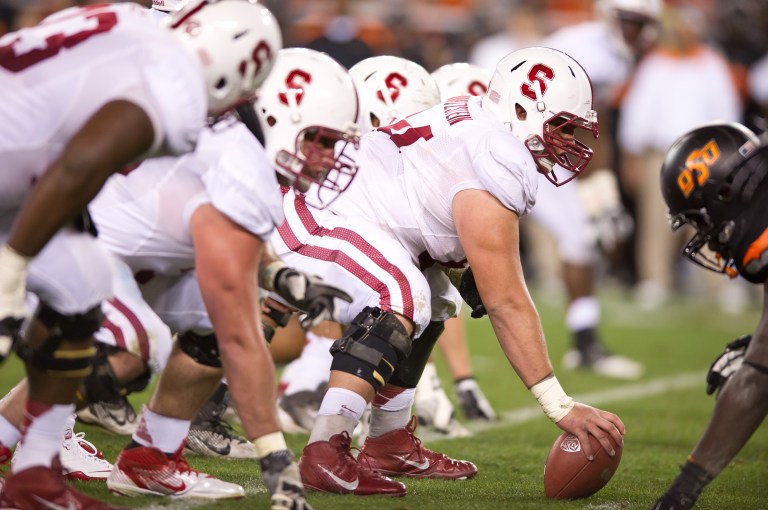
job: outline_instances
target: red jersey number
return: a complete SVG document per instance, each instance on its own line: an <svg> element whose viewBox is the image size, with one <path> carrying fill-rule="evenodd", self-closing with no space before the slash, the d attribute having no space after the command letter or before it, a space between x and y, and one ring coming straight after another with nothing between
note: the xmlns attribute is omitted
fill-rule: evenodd
<svg viewBox="0 0 768 510"><path fill-rule="evenodd" d="M0 46L0 66L11 72L20 72L48 58L55 56L64 48L70 48L86 40L92 36L107 32L113 28L118 22L117 15L112 11L91 12L97 9L103 9L103 6L93 6L79 11L76 16L63 18L59 20L41 24L17 35L10 43Z"/></svg>

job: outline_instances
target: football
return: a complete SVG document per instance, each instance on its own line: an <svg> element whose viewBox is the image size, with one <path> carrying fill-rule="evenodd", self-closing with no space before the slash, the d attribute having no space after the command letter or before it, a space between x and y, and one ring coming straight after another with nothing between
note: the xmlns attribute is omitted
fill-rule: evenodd
<svg viewBox="0 0 768 510"><path fill-rule="evenodd" d="M594 461L588 461L576 436L564 431L552 445L545 464L544 479L545 494L548 498L559 499L575 499L589 497L604 487L612 477L618 468L622 454L622 447L614 445L616 452L615 456L610 457L595 437L590 435L594 456Z"/></svg>

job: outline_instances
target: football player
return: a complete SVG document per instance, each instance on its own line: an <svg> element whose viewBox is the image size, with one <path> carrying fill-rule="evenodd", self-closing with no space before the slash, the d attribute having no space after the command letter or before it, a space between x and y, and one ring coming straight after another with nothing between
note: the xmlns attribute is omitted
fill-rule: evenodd
<svg viewBox="0 0 768 510"><path fill-rule="evenodd" d="M368 58L353 66L349 71L360 95L361 107L358 118L364 132L368 132L429 108L440 102L440 94L436 82L422 66L401 57L385 55ZM312 428L327 382L332 359L328 351L334 341L341 337L342 329L325 324L306 335L306 343L300 357L285 368L280 384L283 391L279 403L285 423L291 430L308 431ZM429 374L416 389L417 403L417 413L420 423L431 426L440 433L456 435L468 435L467 431L453 418L453 406L439 383L435 388L436 374L433 365L427 367ZM367 432L367 423L364 419L356 432L360 433L358 440L363 441ZM450 294L447 299L460 304L457 292L448 285L445 290ZM446 278L443 274L429 272L431 278Z"/></svg>
<svg viewBox="0 0 768 510"><path fill-rule="evenodd" d="M287 192L284 198L285 221L271 241L285 262L333 281L353 295L353 302L340 306L340 321L350 325L334 346L330 383L298 467L306 488L334 493L405 495L406 486L387 475L466 480L477 473L476 465L425 449L415 435L411 412L414 390L445 320L455 313L456 301L441 300L443 279L428 281L423 270L433 266L471 266L477 287L503 350L526 387L530 389L550 419L588 445L588 433L598 437L606 451L615 454L611 440L622 444L624 425L616 415L572 401L555 378L538 316L524 283L518 249L518 219L534 206L540 171L555 183L563 183L582 171L593 154L587 145L573 138L577 129L595 136L599 134L589 78L576 61L561 52L546 48L530 48L509 54L500 61L484 97L458 97L364 135L357 160L361 169L349 190L324 211L309 210L304 195ZM351 434L369 401L374 401L370 431L357 459L350 452ZM259 101L276 102L276 97L260 96Z"/></svg>
<svg viewBox="0 0 768 510"><path fill-rule="evenodd" d="M595 158L588 173L574 186L557 189L541 185L536 207L531 214L529 220L553 235L559 251L562 279L568 300L565 323L570 334L572 347L562 360L567 369L585 369L610 377L622 379L638 379L643 373L642 365L628 357L610 352L603 344L599 335L600 309L595 287L596 272L602 255L614 251L616 244L631 232L632 222L618 200L619 194L612 167L611 154L614 131L608 111L616 100L619 88L627 80L636 63L654 42L661 9L661 0L601 0L596 3L597 19L564 27L542 40L543 45L566 51L585 67L595 89L595 108L601 115L601 137L595 147ZM598 186L597 194L602 200L584 200L580 191L589 192L589 185ZM607 197L616 197L612 202Z"/></svg>
<svg viewBox="0 0 768 510"><path fill-rule="evenodd" d="M672 231L689 224L696 231L683 250L683 255L706 269L744 279L764 287L764 304L762 317L752 334L730 342L725 351L712 365L707 377L708 393L718 392L716 404L708 425L669 488L653 506L652 510L686 510L692 508L706 486L733 460L768 414L768 212L768 145L742 124L735 123L713 123L698 127L679 137L668 150L661 170L660 181L662 194L667 206Z"/></svg>
<svg viewBox="0 0 768 510"><path fill-rule="evenodd" d="M181 154L191 152L208 117L219 115L253 94L269 70L274 52L265 36L262 7L247 2L225 1L215 3L195 1L163 27L152 21L148 10L134 4L96 5L59 11L36 26L7 34L0 39L0 118L0 151L4 167L0 197L0 357L6 357L13 347L24 361L29 383L23 455L18 456L4 485L0 506L18 508L62 507L71 508L108 508L64 483L58 464L58 454L67 417L71 416L76 389L89 370L94 351L91 338L101 323L100 303L111 295L111 267L91 233L93 227L84 209L109 177L146 158L163 154ZM25 299L27 289L39 298L38 312L29 320Z"/></svg>
<svg viewBox="0 0 768 510"><path fill-rule="evenodd" d="M266 240L282 219L278 181L307 191L311 185L342 191L340 173L352 179L357 167L345 165L345 146L357 145L358 133L354 123L358 99L347 71L325 54L308 50L291 49L277 51L275 64L259 93L279 90L293 116L274 118L270 122L281 129L278 142L268 133L265 149L243 123L227 116L203 132L196 152L186 157L145 162L136 170L109 183L92 205L102 242L128 266L136 277L143 297L178 337L130 444L120 454L106 483L111 491L123 494L219 499L243 497L244 488L190 469L182 454L192 420L224 376L247 438L252 441L262 468L262 476L271 496L272 508L308 509L294 459L284 440L276 416L275 371L259 318L259 285L276 292L286 304L305 313L309 324L333 318L334 298L350 299L343 293L281 263L266 250ZM313 74L307 82L296 77L306 70Z"/></svg>

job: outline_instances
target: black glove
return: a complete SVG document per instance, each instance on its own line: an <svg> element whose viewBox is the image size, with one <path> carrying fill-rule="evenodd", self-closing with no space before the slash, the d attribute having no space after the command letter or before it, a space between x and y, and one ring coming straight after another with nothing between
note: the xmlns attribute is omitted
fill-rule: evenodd
<svg viewBox="0 0 768 510"><path fill-rule="evenodd" d="M271 495L271 510L313 510L305 498L305 490L301 480L297 465L293 460L293 453L289 450L281 450L270 454L260 460L262 477Z"/></svg>
<svg viewBox="0 0 768 510"><path fill-rule="evenodd" d="M275 276L273 285L274 291L282 297L291 306L299 310L303 315L300 320L302 328L308 329L317 325L326 320L337 321L334 299L337 298L349 303L353 302L351 297L345 292L333 286L326 284L318 277L304 273L289 267L284 267L278 271Z"/></svg>
<svg viewBox="0 0 768 510"><path fill-rule="evenodd" d="M707 395L711 395L720 389L732 374L736 372L741 367L746 350L752 337L751 335L744 335L728 343L724 352L717 357L710 366L706 377L707 387L706 391Z"/></svg>
<svg viewBox="0 0 768 510"><path fill-rule="evenodd" d="M460 294L464 300L471 309L471 318L480 318L486 315L487 313L476 286L474 276L471 268L468 268L462 273L458 288Z"/></svg>

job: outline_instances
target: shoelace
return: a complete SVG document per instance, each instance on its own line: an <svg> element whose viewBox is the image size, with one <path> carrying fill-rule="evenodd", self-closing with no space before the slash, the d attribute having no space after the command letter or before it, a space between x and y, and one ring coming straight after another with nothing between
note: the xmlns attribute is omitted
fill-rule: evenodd
<svg viewBox="0 0 768 510"><path fill-rule="evenodd" d="M84 438L86 432L78 432L72 436L73 442L77 444L80 450L89 456L95 457L101 460L105 460L104 459L103 453L98 450L94 444Z"/></svg>

